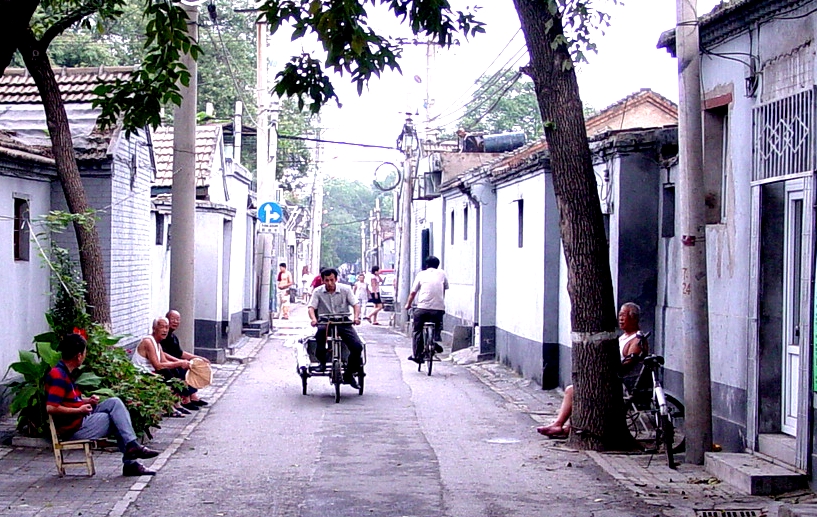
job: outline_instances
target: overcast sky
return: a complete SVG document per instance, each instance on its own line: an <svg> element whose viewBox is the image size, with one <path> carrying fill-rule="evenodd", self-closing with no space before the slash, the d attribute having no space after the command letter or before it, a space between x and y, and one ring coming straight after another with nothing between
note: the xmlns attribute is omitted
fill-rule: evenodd
<svg viewBox="0 0 817 517"><path fill-rule="evenodd" d="M466 103L477 79L484 73L490 74L504 66L513 65L517 69L527 63L519 21L511 0L481 0L477 18L486 23L486 32L449 49L437 49L431 66L427 68L426 45L406 45L401 63L402 73L388 72L378 79L373 79L360 98L346 76L333 80L342 104L340 109L331 104L322 111L323 138L360 143L393 146L401 128L406 112L419 113L415 120L420 127L426 115L423 107L427 86L431 100L430 116L440 122L455 125L457 109ZM595 36L599 53L588 55L589 63L579 66L578 77L583 103L599 110L642 88L649 88L677 102L678 96L677 63L665 50L655 49L660 33L675 25L675 0L626 0L624 5L614 5L608 0L597 0L596 5L612 14L611 26ZM322 158L324 174L359 179L368 185L378 164L387 160L397 161L401 156L395 152L326 144ZM310 43L290 43L284 34L275 37L271 73L282 66L284 57L298 52ZM384 34L392 36L411 36L392 17L380 12L372 12L371 25ZM718 0L699 0L698 13L705 14L717 4ZM461 9L473 2L451 0L454 7Z"/></svg>

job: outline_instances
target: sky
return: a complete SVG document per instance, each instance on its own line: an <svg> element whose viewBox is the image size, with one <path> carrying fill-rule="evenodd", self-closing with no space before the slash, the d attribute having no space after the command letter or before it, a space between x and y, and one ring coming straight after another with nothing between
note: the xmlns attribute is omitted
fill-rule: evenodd
<svg viewBox="0 0 817 517"><path fill-rule="evenodd" d="M485 33L468 39L460 38L460 44L447 49L436 48L432 60L427 59L427 45L405 45L401 62L402 74L389 70L379 78L372 79L360 98L347 76L333 76L333 83L343 106L339 108L333 102L322 110L320 121L323 139L394 147L407 113L411 113L418 127L424 126L426 89L431 100L429 114L438 123L448 123L450 128L455 128L458 109L466 104L478 78L510 64L517 68L528 63L519 22L512 0L477 0L476 18L486 23ZM594 36L599 53L587 55L588 62L577 67L580 94L585 105L600 110L643 88L648 88L676 102L678 98L677 62L664 50L655 48L660 34L675 26L676 10L674 0L625 0L624 4L615 5L609 0L597 0L596 5L611 14L610 26ZM367 184L374 178L374 170L384 161L398 162L402 156L397 152L331 144L324 144L320 165L324 175L358 179ZM271 76L283 65L286 57L316 46L308 42L290 42L286 34L274 36L271 64ZM399 25L390 13L370 9L370 25L385 35L411 37L407 29ZM698 14L705 14L718 4L718 0L698 0ZM451 0L455 10L474 6L474 2Z"/></svg>

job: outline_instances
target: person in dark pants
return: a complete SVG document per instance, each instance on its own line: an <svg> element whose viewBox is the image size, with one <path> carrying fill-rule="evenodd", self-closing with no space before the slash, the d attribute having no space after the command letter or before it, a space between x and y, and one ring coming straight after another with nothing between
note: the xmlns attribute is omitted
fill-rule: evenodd
<svg viewBox="0 0 817 517"><path fill-rule="evenodd" d="M439 268L440 263L439 259L433 256L428 256L425 262L426 269L417 274L404 309L409 310L416 297L417 303L414 313L413 334L413 355L408 359L422 364L425 358L424 346L422 342L422 335L423 327L426 322L433 322L435 325L434 342L440 341L445 311L445 303L444 299L445 293L449 286L445 272ZM435 343L435 351L440 354L443 350L439 343Z"/></svg>
<svg viewBox="0 0 817 517"><path fill-rule="evenodd" d="M352 320L354 325L360 325L360 305L349 286L337 283L338 272L333 268L326 268L321 271L322 285L314 290L308 306L308 311L312 326L317 327L316 340L317 344L316 355L320 363L320 369L325 371L326 361L326 339L329 325L319 322L320 318L330 315L348 315L350 305L353 310ZM343 381L355 389L359 389L355 376L360 370L363 345L352 325L337 325L339 336L350 352L348 362Z"/></svg>
<svg viewBox="0 0 817 517"><path fill-rule="evenodd" d="M148 469L136 460L156 457L159 453L139 444L131 422L130 414L122 401L115 396L102 401L95 395L84 398L73 382L71 375L83 362L86 356L87 343L83 337L77 334L69 334L64 337L58 346L63 359L47 373L45 380L46 402L46 412L53 417L57 432L61 439L70 440L94 440L104 438L113 433L116 437L118 446L123 455L123 476L155 475L154 471Z"/></svg>
<svg viewBox="0 0 817 517"><path fill-rule="evenodd" d="M166 315L169 325L169 330L167 336L159 342L163 351L169 356L176 359L189 361L193 359L200 359L210 364L208 359L182 350L178 336L175 332L180 327L180 313L175 310L169 310ZM197 389L187 386L181 396L189 396L189 402L183 403L183 407L189 410L195 410L201 407L208 405L208 403L197 396ZM184 381L185 380L186 370L177 367L170 370L168 376L164 370L156 372L163 375L166 379L174 377Z"/></svg>

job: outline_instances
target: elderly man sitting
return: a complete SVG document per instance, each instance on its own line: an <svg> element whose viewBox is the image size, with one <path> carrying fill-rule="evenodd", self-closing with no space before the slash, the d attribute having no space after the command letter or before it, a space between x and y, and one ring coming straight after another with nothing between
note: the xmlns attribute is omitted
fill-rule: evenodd
<svg viewBox="0 0 817 517"><path fill-rule="evenodd" d="M123 402L118 397L112 397L100 402L98 396L83 397L71 379L71 373L82 364L86 356L87 343L81 335L71 334L64 337L58 346L63 359L48 372L45 380L46 400L46 412L53 417L57 431L61 438L67 440L93 440L107 437L111 433L115 434L119 449L123 454L123 476L154 475L154 473L136 460L156 457L159 453L139 444L132 426L130 415Z"/></svg>
<svg viewBox="0 0 817 517"><path fill-rule="evenodd" d="M156 318L152 326L152 334L143 338L137 346L132 357L132 361L137 368L146 373L155 373L163 376L166 380L177 379L185 381L185 372L191 367L188 360L175 358L165 353L159 343L167 337L169 330L169 321L165 318ZM190 414L190 410L199 410L198 406L190 403L191 388L185 384L185 387L176 393L181 397L181 407L177 407L169 416L176 417L182 417L186 414Z"/></svg>

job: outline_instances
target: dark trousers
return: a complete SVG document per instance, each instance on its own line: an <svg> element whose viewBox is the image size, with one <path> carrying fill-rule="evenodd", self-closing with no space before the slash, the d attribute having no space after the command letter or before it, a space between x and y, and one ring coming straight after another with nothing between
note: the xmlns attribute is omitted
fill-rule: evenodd
<svg viewBox="0 0 817 517"><path fill-rule="evenodd" d="M178 379L185 382L186 374L186 370L180 367L158 370L155 372L159 374L167 381L173 379ZM183 397L188 397L198 391L194 388L190 387L185 384L183 388L180 390L173 388L174 393Z"/></svg>
<svg viewBox="0 0 817 517"><path fill-rule="evenodd" d="M422 341L422 337L423 327L426 322L431 322L435 324L434 341L441 341L441 333L443 324L444 310L423 309L415 309L413 315L414 320L413 327L413 357L418 358L424 356L424 345Z"/></svg>
<svg viewBox="0 0 817 517"><path fill-rule="evenodd" d="M349 357L346 371L351 374L358 373L362 362L361 356L363 345L354 328L348 323L343 325L335 325L342 342L346 345L349 350ZM315 336L317 344L316 351L316 356L321 364L326 364L327 360L332 358L327 356L331 356L331 351L326 350L327 325L319 323L317 332Z"/></svg>

